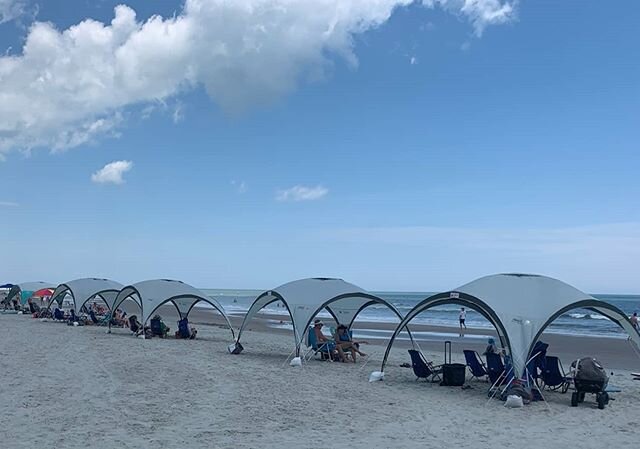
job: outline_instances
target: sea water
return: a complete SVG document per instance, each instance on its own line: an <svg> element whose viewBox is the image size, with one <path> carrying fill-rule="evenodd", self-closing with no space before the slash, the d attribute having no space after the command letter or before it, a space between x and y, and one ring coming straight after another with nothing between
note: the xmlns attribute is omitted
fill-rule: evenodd
<svg viewBox="0 0 640 449"><path fill-rule="evenodd" d="M550 326L546 332L575 335L617 337L626 338L626 333L618 326L605 317L592 311L581 309L575 309L560 316ZM216 298L229 314L241 314L246 312L256 297L263 292L250 290L234 290L202 289L205 293ZM458 327L459 306L446 305L433 308L418 315L412 322L437 326ZM376 295L390 302L404 315L408 313L417 304L434 293L422 292L372 292ZM384 305L373 305L362 311L357 318L356 322L376 322L398 324L398 318ZM594 297L618 307L629 316L635 311L640 312L640 296L624 295L596 294ZM489 332L493 327L484 317L472 310L467 310L466 323L467 327L485 329ZM390 332L357 327L361 336L387 338ZM262 313L282 315L288 313L281 303L275 302L263 309ZM323 318L332 318L326 311L318 315ZM276 323L282 326L288 326L287 323ZM484 334L478 338L485 338Z"/></svg>

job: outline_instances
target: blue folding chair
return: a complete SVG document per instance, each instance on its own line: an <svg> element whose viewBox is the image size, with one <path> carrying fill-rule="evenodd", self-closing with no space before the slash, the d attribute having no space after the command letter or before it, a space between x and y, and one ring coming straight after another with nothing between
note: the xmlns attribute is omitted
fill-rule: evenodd
<svg viewBox="0 0 640 449"><path fill-rule="evenodd" d="M422 354L422 353L414 349L408 349L411 358L413 371L417 378L416 381L422 378L427 380L430 378L431 382L437 382L441 381L440 375L442 372L442 366L435 366L426 360Z"/></svg>
<svg viewBox="0 0 640 449"><path fill-rule="evenodd" d="M546 388L552 391L559 391L562 393L566 393L569 388L572 379L565 374L563 367L559 358L552 356L545 356L545 366L538 380L540 388Z"/></svg>
<svg viewBox="0 0 640 449"><path fill-rule="evenodd" d="M480 379L488 377L487 369L477 352L472 350L463 350L467 366L472 374L471 379L475 378Z"/></svg>
<svg viewBox="0 0 640 449"><path fill-rule="evenodd" d="M505 367L502 358L499 354L487 353L486 356L487 365L486 363L487 370L487 374L492 385L498 386L502 384L506 378L505 371Z"/></svg>
<svg viewBox="0 0 640 449"><path fill-rule="evenodd" d="M307 334L307 346L311 348L309 352L313 352L313 356L320 354L322 360L332 360L332 354L335 348L335 344L331 344L334 342L326 342L319 344L313 327L309 327Z"/></svg>

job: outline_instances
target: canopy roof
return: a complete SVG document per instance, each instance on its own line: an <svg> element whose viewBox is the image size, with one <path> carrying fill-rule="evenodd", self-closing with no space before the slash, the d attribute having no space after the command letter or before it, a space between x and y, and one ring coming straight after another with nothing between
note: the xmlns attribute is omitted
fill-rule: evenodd
<svg viewBox="0 0 640 449"><path fill-rule="evenodd" d="M83 278L66 282L57 286L52 296L49 306L55 301L60 305L63 301L66 294L70 294L73 299L75 311L80 312L84 304L91 299L100 296L111 310L111 308L119 291L123 288L122 284L108 279L92 278Z"/></svg>
<svg viewBox="0 0 640 449"><path fill-rule="evenodd" d="M418 314L433 307L444 304L458 304L478 311L494 325L503 344L511 356L514 369L517 375L521 375L535 343L550 323L567 311L578 308L590 309L607 317L623 328L632 338L634 342L640 346L640 334L633 327L625 313L615 306L595 298L559 280L539 275L523 274L498 274L480 278L451 291L433 295L415 306L402 321L392 336L387 348L382 367L384 369L390 349L398 333Z"/></svg>
<svg viewBox="0 0 640 449"><path fill-rule="evenodd" d="M223 308L217 300L207 295L203 292L187 284L176 280L159 279L144 281L124 287L118 294L112 304L111 309L115 310L125 299L130 298L136 302L141 310L141 321L143 325L150 319L159 307L168 302L172 303L176 308L181 318L187 317L191 310L198 302L203 301L214 307L224 318L231 330L232 334L234 333L230 322Z"/></svg>
<svg viewBox="0 0 640 449"><path fill-rule="evenodd" d="M337 323L344 324L351 326L356 316L365 308L373 304L381 304L386 306L402 320L402 315L391 303L341 279L323 278L308 278L287 283L263 293L256 298L246 314L238 334L238 343L244 329L253 317L263 308L276 301L283 302L291 317L294 333L296 352L298 354L305 335L313 319L322 309L326 309L333 317Z"/></svg>
<svg viewBox="0 0 640 449"><path fill-rule="evenodd" d="M33 282L27 282L16 284L11 288L7 297L4 301L9 302L16 295L20 294L21 302L24 305L34 292L45 288L49 288L54 289L56 286L50 283L41 281L35 281Z"/></svg>

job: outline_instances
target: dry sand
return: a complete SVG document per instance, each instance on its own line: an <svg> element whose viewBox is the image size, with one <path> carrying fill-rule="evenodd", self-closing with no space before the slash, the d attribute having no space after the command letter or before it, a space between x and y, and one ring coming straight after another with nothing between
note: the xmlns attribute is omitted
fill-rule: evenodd
<svg viewBox="0 0 640 449"><path fill-rule="evenodd" d="M604 411L597 409L591 397L577 408L569 407L570 394L546 393L548 404L536 403L521 409L505 409L498 400L487 402L485 382L471 381L472 389L464 390L415 381L411 370L397 366L408 359L405 348L394 348L384 382L367 383L369 372L379 369L384 345L366 346L371 361L348 364L312 361L297 369L284 364L292 345L291 333L250 331L243 336L245 351L236 357L225 350L231 339L230 330L212 326L200 326L200 339L193 341L133 338L126 330L117 329L109 336L101 327L74 327L13 315L0 315L0 371L4 376L0 388L0 447L5 448L298 448L315 447L334 448L490 447L547 448L578 445L583 448L626 446L637 440L640 417L640 382L631 380L630 372L606 365L614 374L609 382L624 389ZM631 359L629 370L640 364L629 347L611 360ZM571 346L579 353L594 354L592 348L579 343L579 339ZM441 360L441 352L426 351L432 359ZM264 328L258 321L252 328Z"/></svg>

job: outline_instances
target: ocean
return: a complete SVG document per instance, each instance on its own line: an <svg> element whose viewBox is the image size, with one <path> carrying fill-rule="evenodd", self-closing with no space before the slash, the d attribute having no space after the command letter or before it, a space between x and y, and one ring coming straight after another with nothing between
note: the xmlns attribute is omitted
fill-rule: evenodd
<svg viewBox="0 0 640 449"><path fill-rule="evenodd" d="M626 338L626 333L615 324L602 315L584 309L575 309L561 316L550 325L547 332L574 335ZM262 292L250 290L236 290L202 289L205 293L216 298L223 306L228 313L245 313L255 298ZM454 327L458 327L458 319L459 307L452 305L438 307L424 312L416 317L412 322L423 324ZM394 304L402 314L406 314L418 303L433 294L417 292L372 292L376 295ZM599 294L593 296L616 306L630 316L635 311L640 311L640 296L630 295L619 295ZM380 305L375 305L366 309L357 317L356 322L371 322L398 323L397 317L385 307ZM468 310L466 321L469 327L492 330L492 325L478 313L472 310ZM279 303L274 303L263 309L263 313L280 314L286 313ZM359 333L364 336L384 338L384 335L374 335L380 332L388 335L388 332L361 329ZM329 313L323 312L319 316L330 319Z"/></svg>

